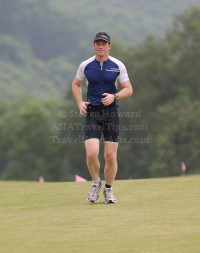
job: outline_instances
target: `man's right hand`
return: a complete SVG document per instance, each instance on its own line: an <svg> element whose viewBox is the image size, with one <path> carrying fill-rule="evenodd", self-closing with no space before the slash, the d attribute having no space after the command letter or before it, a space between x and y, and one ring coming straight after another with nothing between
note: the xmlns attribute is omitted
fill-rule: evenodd
<svg viewBox="0 0 200 253"><path fill-rule="evenodd" d="M78 105L79 107L80 113L82 116L87 113L86 109L87 111L87 105L91 104L89 102L85 102L81 101Z"/></svg>

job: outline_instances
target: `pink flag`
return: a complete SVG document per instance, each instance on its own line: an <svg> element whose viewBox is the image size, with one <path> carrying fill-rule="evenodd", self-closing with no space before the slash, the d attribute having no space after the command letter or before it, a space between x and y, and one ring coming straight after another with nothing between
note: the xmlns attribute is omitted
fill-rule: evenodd
<svg viewBox="0 0 200 253"><path fill-rule="evenodd" d="M44 183L44 179L41 175L39 178L39 183Z"/></svg>
<svg viewBox="0 0 200 253"><path fill-rule="evenodd" d="M75 181L78 182L83 182L87 181L87 180L77 175L75 175Z"/></svg>
<svg viewBox="0 0 200 253"><path fill-rule="evenodd" d="M186 166L184 162L182 162L181 165L182 172L185 172L186 170Z"/></svg>

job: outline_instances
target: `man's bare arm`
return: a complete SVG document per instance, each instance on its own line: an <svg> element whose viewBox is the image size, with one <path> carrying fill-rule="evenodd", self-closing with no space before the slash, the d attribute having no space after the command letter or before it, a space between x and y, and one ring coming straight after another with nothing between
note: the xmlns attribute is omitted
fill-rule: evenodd
<svg viewBox="0 0 200 253"><path fill-rule="evenodd" d="M76 76L72 84L72 91L78 105L80 112L81 115L85 115L83 114L87 113L86 110L88 108L85 106L89 104L89 102L84 102L82 98L82 93L81 89L82 83L84 81L79 80Z"/></svg>
<svg viewBox="0 0 200 253"><path fill-rule="evenodd" d="M120 84L122 88L122 89L118 94L117 92L118 98L118 100L122 100L132 95L133 93L132 85L131 84L129 80Z"/></svg>
<svg viewBox="0 0 200 253"><path fill-rule="evenodd" d="M132 95L133 94L133 90L130 82L129 80L120 84L122 88L122 90L121 91L117 93L118 97L118 101L121 100L122 100ZM114 96L113 94L105 93L101 95L106 96L102 99L102 103L106 106L107 106L113 102L114 100Z"/></svg>

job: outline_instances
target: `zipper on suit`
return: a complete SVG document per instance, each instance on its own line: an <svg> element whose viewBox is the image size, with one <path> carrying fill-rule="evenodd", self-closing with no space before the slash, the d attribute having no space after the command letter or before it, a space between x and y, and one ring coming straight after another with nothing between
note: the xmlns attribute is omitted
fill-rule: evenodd
<svg viewBox="0 0 200 253"><path fill-rule="evenodd" d="M102 71L103 63L102 66L100 64L101 72L101 98L102 100ZM101 101L101 102L102 102L103 101Z"/></svg>

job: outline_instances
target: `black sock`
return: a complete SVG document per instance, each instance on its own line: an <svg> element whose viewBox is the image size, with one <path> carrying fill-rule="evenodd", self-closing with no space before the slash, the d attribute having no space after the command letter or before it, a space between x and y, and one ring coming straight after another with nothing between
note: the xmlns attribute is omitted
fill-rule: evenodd
<svg viewBox="0 0 200 253"><path fill-rule="evenodd" d="M106 184L105 185L106 188L111 188L113 186Z"/></svg>

